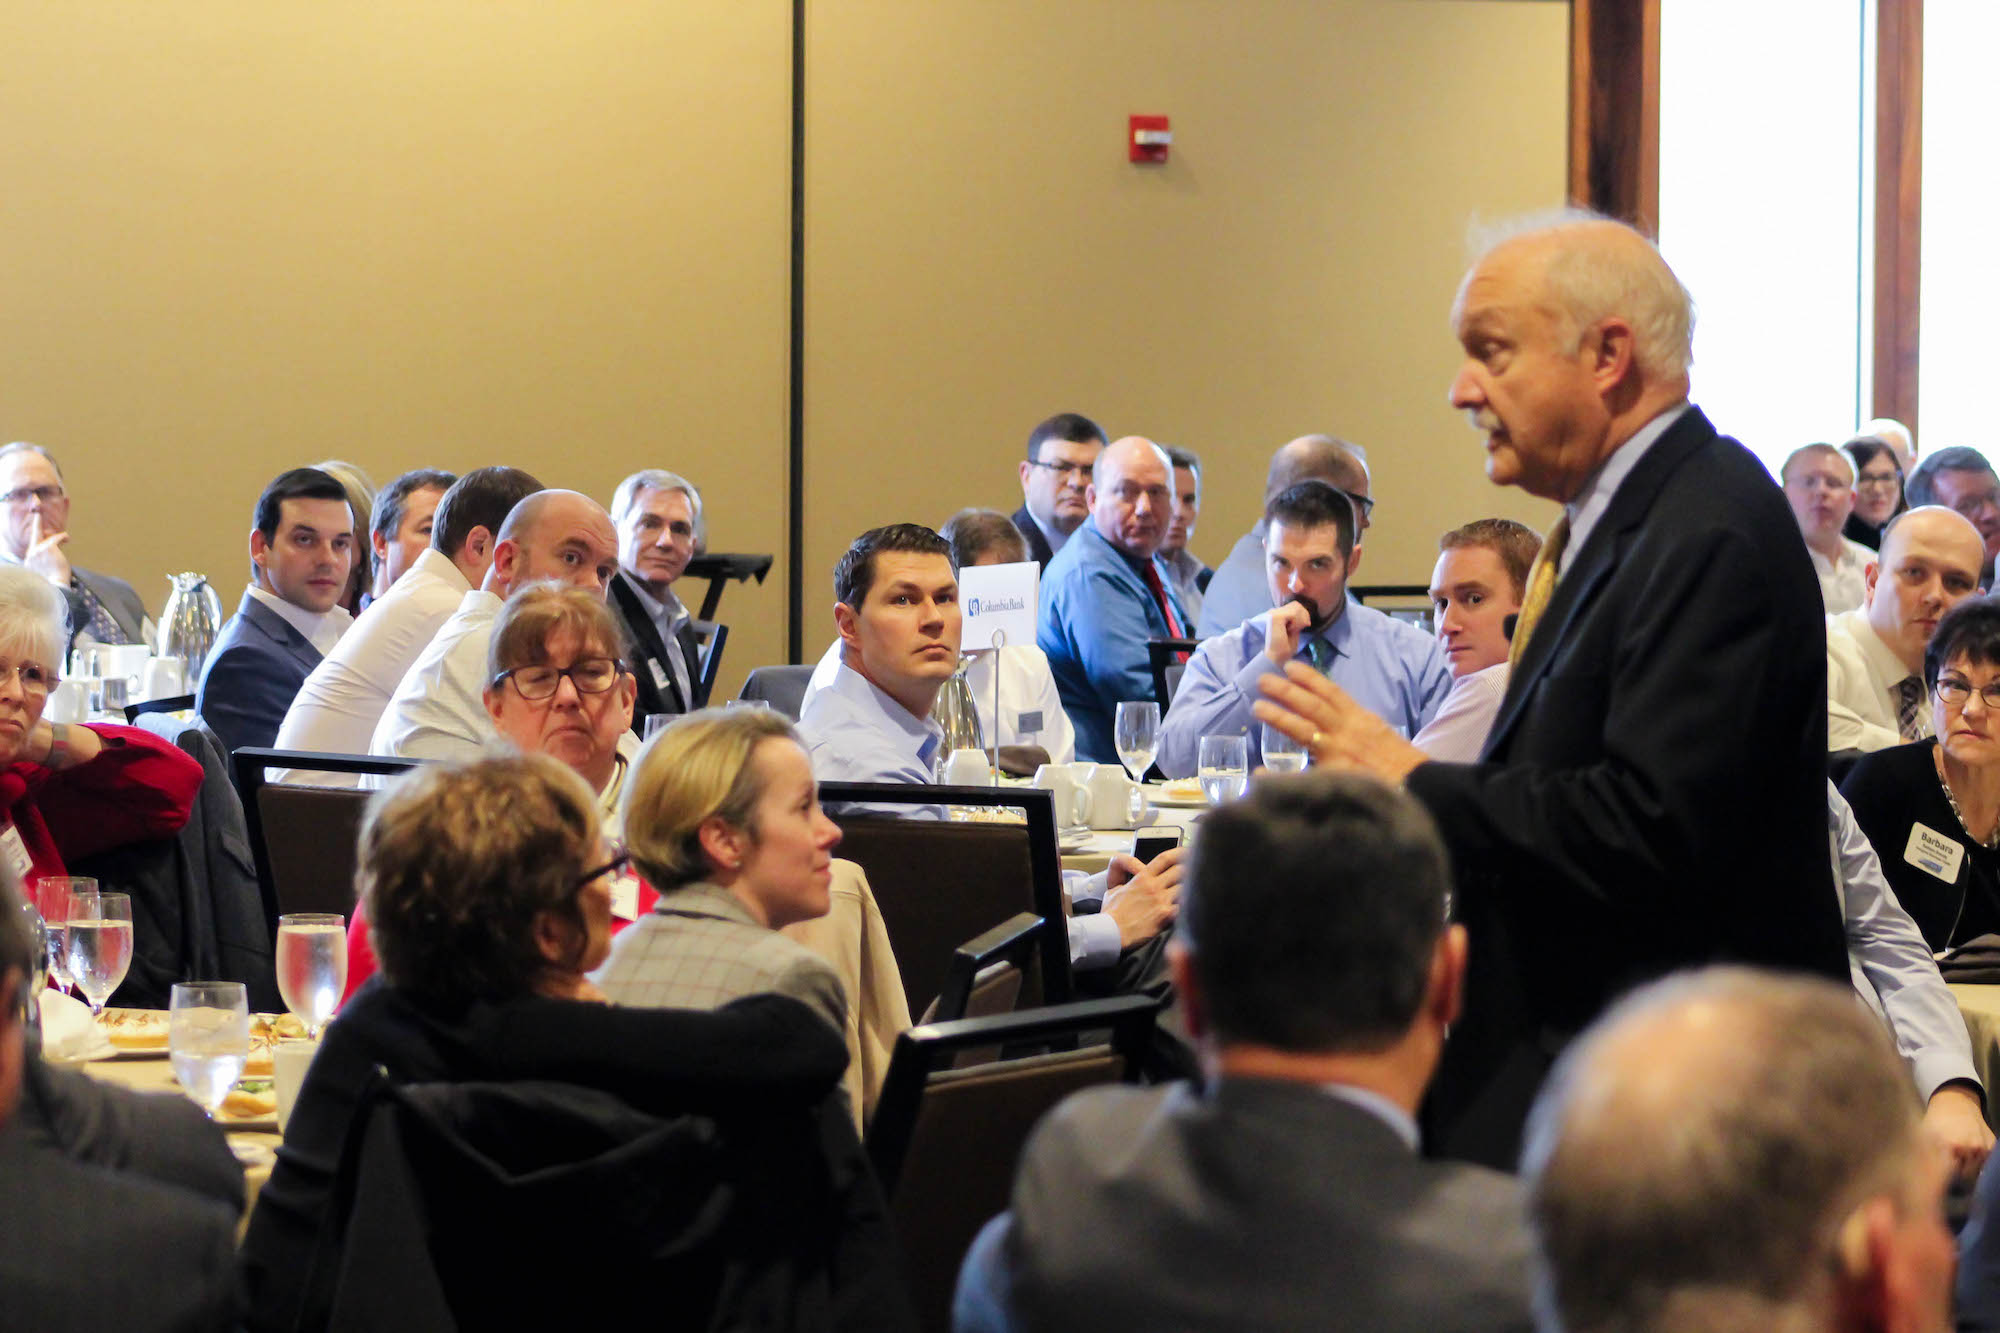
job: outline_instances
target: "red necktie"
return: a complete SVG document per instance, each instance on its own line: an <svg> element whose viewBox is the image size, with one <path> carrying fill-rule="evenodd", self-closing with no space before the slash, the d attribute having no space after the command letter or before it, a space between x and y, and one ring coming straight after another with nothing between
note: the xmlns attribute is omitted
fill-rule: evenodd
<svg viewBox="0 0 2000 1333"><path fill-rule="evenodd" d="M1167 625L1167 638L1187 638L1185 629L1164 586L1156 565L1149 558L1143 565L1144 576L1154 599L1162 611Z"/></svg>

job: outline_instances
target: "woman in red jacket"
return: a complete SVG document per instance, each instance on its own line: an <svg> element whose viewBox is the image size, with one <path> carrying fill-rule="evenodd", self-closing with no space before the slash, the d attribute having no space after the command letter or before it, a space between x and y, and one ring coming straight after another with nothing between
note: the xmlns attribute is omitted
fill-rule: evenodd
<svg viewBox="0 0 2000 1333"><path fill-rule="evenodd" d="M60 679L63 648L69 637L67 601L53 585L24 567L0 565L0 859L28 885L41 876L67 874L66 863L125 843L174 835L186 824L204 772L198 762L167 741L141 729L118 725L51 723L42 718L48 697Z"/></svg>

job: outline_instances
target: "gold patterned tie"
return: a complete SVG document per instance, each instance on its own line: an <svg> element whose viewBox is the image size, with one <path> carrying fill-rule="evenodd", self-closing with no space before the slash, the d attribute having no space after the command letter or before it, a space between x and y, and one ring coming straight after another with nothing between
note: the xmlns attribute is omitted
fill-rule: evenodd
<svg viewBox="0 0 2000 1333"><path fill-rule="evenodd" d="M1557 580L1558 568L1569 537L1569 519L1566 513L1553 525L1529 573L1521 608L1517 615L1508 658L1510 668L1518 664L1529 638L1550 602Z"/></svg>

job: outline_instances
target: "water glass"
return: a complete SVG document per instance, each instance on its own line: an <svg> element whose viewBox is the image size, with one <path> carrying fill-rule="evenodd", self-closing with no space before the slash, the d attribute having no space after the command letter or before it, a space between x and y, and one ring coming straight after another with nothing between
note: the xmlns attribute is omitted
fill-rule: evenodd
<svg viewBox="0 0 2000 1333"><path fill-rule="evenodd" d="M338 914L296 913L280 916L276 945L276 969L280 992L290 1012L306 1026L310 1038L317 1039L324 1025L337 1009L346 986L347 966L346 927L344 917Z"/></svg>
<svg viewBox="0 0 2000 1333"><path fill-rule="evenodd" d="M195 982L174 984L171 992L169 1016L169 1051L174 1074L188 1094L212 1117L242 1074L249 1052L249 1015L245 986L237 982Z"/></svg>
<svg viewBox="0 0 2000 1333"><path fill-rule="evenodd" d="M1198 778L1204 794L1211 806L1219 806L1239 798L1246 788L1248 774L1247 737L1240 735L1213 735L1200 738L1198 749Z"/></svg>
<svg viewBox="0 0 2000 1333"><path fill-rule="evenodd" d="M32 894L45 923L49 962L49 976L60 991L67 993L75 985L69 973L66 945L68 922L73 895L77 893L95 893L98 889L97 880L86 877L42 876L33 881Z"/></svg>
<svg viewBox="0 0 2000 1333"><path fill-rule="evenodd" d="M1260 747L1264 767L1272 773L1294 773L1303 771L1310 757L1304 743L1289 736L1272 723L1261 723Z"/></svg>
<svg viewBox="0 0 2000 1333"><path fill-rule="evenodd" d="M65 948L69 974L90 1005L94 1017L101 1015L105 1002L124 980L133 955L133 929L129 896L121 893L73 892L67 917Z"/></svg>

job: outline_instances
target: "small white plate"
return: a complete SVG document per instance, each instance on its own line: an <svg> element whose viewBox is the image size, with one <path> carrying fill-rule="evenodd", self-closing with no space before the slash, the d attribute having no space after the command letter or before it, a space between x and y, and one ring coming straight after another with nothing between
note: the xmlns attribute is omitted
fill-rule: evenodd
<svg viewBox="0 0 2000 1333"><path fill-rule="evenodd" d="M1147 799L1154 805L1171 808L1198 808L1208 806L1209 802L1198 786L1190 793L1186 788L1176 789L1164 785L1159 787L1147 787L1146 792Z"/></svg>

